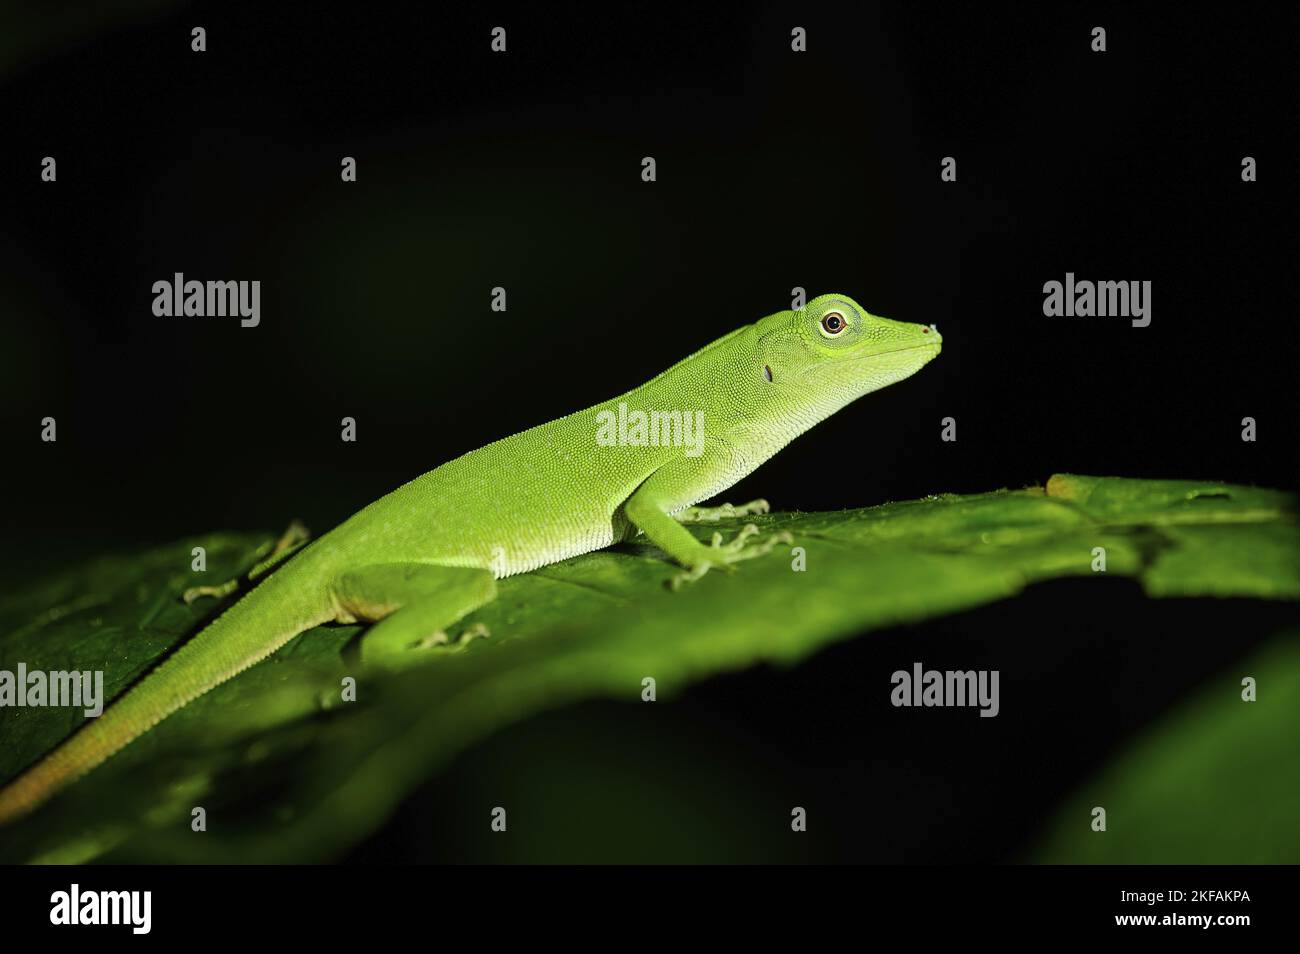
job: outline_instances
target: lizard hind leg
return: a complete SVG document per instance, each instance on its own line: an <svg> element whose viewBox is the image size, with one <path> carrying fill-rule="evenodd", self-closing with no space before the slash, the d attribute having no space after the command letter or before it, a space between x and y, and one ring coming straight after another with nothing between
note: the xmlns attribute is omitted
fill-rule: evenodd
<svg viewBox="0 0 1300 954"><path fill-rule="evenodd" d="M272 544L265 545L257 551L259 561L243 578L250 582L261 576L299 550L310 540L310 532L299 520L294 519L282 535ZM220 584L195 586L184 591L182 598L187 605L202 597L209 596L223 598L238 589L241 584L241 578L237 577Z"/></svg>
<svg viewBox="0 0 1300 954"><path fill-rule="evenodd" d="M448 641L444 630L495 597L496 587L492 573L485 569L440 566L435 564L401 563L371 565L341 574L329 585L340 622L364 620L376 623L362 635L360 650L363 665L392 669L423 661L426 657L422 650L442 645L458 648L470 637L487 634L482 626L471 627L455 644Z"/></svg>

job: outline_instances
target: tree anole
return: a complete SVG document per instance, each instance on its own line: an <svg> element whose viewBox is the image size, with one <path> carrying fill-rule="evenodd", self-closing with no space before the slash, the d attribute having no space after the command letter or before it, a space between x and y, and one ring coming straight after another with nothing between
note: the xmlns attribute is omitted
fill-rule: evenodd
<svg viewBox="0 0 1300 954"><path fill-rule="evenodd" d="M941 352L937 328L874 317L845 295L824 295L795 310L777 312L715 340L641 386L603 403L502 439L446 463L377 500L316 541L294 540L253 572L272 573L115 701L101 714L0 791L0 824L21 816L194 699L264 659L304 630L332 621L374 623L361 639L362 662L368 666L402 666L441 637L445 629L494 598L496 581L642 534L684 568L671 582L675 587L767 552L790 537L781 533L762 539L752 523L727 544L715 532L710 545L699 542L682 523L767 511L766 502L708 508L695 506L737 483L797 436L859 397L908 377ZM619 427L608 426L617 410Z"/></svg>

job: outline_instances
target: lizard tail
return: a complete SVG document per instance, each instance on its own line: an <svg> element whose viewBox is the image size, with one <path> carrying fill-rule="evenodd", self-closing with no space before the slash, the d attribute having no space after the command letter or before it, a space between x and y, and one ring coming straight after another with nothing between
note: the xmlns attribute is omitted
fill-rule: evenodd
<svg viewBox="0 0 1300 954"><path fill-rule="evenodd" d="M301 574L288 573L288 567L264 581L116 699L106 710L0 790L0 826L31 812L55 793L100 764L184 705L270 655L300 632L334 617L322 587L301 586ZM322 594L310 605L302 598L305 592Z"/></svg>

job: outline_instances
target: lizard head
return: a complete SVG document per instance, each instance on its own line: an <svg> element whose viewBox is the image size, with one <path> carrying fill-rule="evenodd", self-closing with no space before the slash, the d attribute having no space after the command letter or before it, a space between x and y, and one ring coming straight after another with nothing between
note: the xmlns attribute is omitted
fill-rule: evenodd
<svg viewBox="0 0 1300 954"><path fill-rule="evenodd" d="M943 340L934 326L900 322L872 315L845 294L828 294L813 299L802 310L778 312L756 324L760 382L769 385L773 398L805 405L819 420L860 396L907 378L939 354Z"/></svg>

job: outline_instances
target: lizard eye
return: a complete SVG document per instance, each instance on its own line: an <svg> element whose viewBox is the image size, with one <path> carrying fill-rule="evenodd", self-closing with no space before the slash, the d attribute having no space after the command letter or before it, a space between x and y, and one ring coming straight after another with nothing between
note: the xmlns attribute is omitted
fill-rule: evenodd
<svg viewBox="0 0 1300 954"><path fill-rule="evenodd" d="M821 330L823 335L829 337L837 336L844 330L847 325L845 318L841 312L832 310L825 313L822 318L820 324Z"/></svg>

